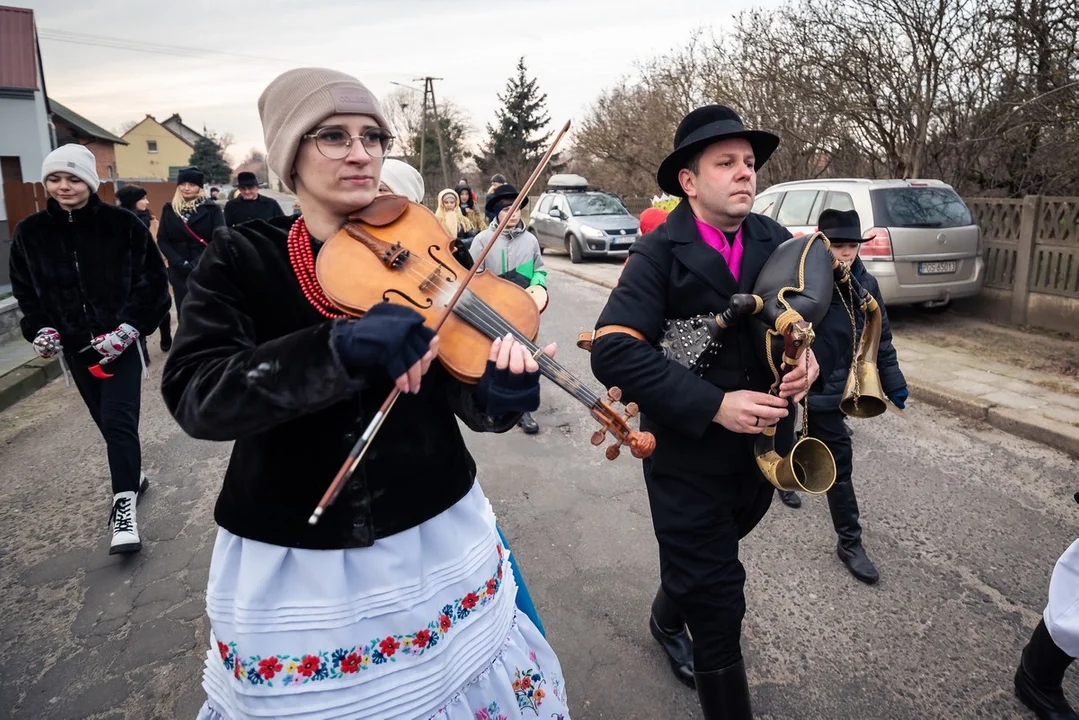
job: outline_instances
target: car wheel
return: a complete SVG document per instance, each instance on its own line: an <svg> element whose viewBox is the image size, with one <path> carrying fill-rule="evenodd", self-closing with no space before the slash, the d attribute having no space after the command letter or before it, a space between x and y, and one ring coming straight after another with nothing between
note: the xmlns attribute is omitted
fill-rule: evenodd
<svg viewBox="0 0 1079 720"><path fill-rule="evenodd" d="M566 240L570 257L572 263L577 264L583 262L583 253L578 239L574 235L569 235Z"/></svg>

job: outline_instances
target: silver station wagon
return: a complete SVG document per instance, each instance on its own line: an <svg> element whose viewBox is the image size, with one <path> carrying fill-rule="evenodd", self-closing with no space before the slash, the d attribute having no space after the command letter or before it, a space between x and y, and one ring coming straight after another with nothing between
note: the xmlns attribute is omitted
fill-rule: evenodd
<svg viewBox="0 0 1079 720"><path fill-rule="evenodd" d="M985 274L980 231L965 203L950 185L937 180L820 179L776 184L758 194L752 210L772 218L795 234L815 232L818 215L825 209L856 210L862 223L863 236L869 239L861 245L860 256L868 269L877 279L886 305L922 305L928 307L945 307L954 299L977 295L983 287Z"/></svg>

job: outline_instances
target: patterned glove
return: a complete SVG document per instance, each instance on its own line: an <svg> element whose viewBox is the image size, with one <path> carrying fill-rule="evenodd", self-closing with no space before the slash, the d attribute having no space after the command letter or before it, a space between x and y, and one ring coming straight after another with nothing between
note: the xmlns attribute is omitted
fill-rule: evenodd
<svg viewBox="0 0 1079 720"><path fill-rule="evenodd" d="M900 409L904 409L905 401L908 397L908 390L905 386L888 394L889 398L896 407Z"/></svg>
<svg viewBox="0 0 1079 720"><path fill-rule="evenodd" d="M59 332L55 329L50 327L46 327L39 330L32 344L36 353L43 359L48 359L58 354L62 349L61 338Z"/></svg>
<svg viewBox="0 0 1079 720"><path fill-rule="evenodd" d="M138 330L124 322L115 330L96 337L91 341L91 345L102 357L98 364L104 365L115 361L139 336Z"/></svg>

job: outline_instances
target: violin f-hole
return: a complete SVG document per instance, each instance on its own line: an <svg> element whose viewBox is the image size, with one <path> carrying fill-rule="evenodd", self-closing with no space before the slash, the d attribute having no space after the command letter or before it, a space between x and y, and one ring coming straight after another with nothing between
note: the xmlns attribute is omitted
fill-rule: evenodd
<svg viewBox="0 0 1079 720"><path fill-rule="evenodd" d="M433 260L450 274L448 281L451 282L455 282L459 279L457 273L449 266L444 263L440 258L435 255L434 251L441 250L441 247L437 245L433 245L428 247L428 253L432 260Z"/></svg>
<svg viewBox="0 0 1079 720"><path fill-rule="evenodd" d="M385 291L382 297L384 301L389 301L389 294L396 294L419 309L430 309L433 305L431 298L427 298L425 304L418 302L405 293L392 288Z"/></svg>

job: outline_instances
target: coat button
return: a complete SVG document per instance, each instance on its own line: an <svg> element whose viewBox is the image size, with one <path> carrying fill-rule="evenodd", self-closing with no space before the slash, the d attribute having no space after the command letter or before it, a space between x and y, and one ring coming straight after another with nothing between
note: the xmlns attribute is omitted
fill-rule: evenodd
<svg viewBox="0 0 1079 720"><path fill-rule="evenodd" d="M350 445L355 443L358 437L356 433L351 431L344 434L343 438L345 442L349 443Z"/></svg>

